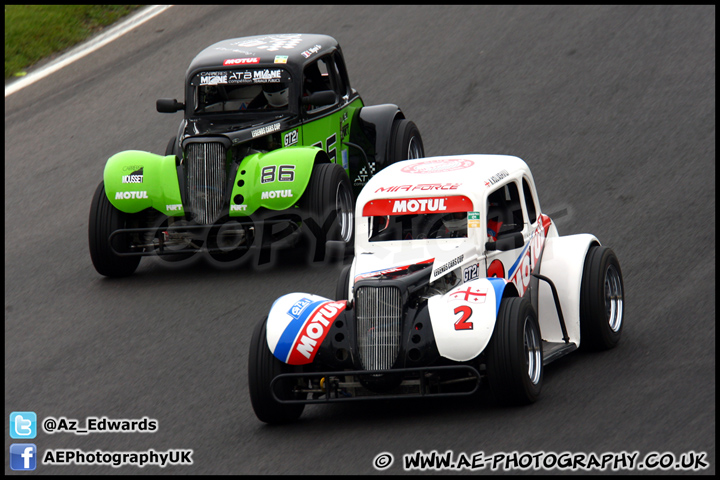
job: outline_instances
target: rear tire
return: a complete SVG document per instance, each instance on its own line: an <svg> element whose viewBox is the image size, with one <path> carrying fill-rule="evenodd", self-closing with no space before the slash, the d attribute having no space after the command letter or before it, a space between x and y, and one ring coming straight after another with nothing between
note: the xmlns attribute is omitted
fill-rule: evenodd
<svg viewBox="0 0 720 480"><path fill-rule="evenodd" d="M404 160L424 157L424 147L420 133L415 123L406 119L396 119L393 124L392 130L390 152L390 161L388 165Z"/></svg>
<svg viewBox="0 0 720 480"><path fill-rule="evenodd" d="M593 246L587 253L584 266L581 290L580 307L581 347L586 350L605 350L615 347L620 339L623 327L624 305L624 289L622 275L618 259L615 254L610 248L599 246Z"/></svg>
<svg viewBox="0 0 720 480"><path fill-rule="evenodd" d="M130 243L126 235L118 235L110 243L109 238L111 233L119 229L130 228L131 215L120 211L111 204L105 192L104 182L101 182L94 195L90 211L88 235L90 255L94 266L99 274L110 277L122 277L132 275L137 268L141 259L140 256L117 256L113 250L121 252L130 252Z"/></svg>
<svg viewBox="0 0 720 480"><path fill-rule="evenodd" d="M325 240L341 242L346 255L351 252L354 239L354 201L351 185L346 172L340 165L332 163L321 163L314 166L310 180L300 201L303 214L308 215L315 221L317 227L322 229L328 219L333 216L333 224L326 233ZM325 252L325 248L316 247L316 253L314 261L320 261L324 258L318 258L318 252Z"/></svg>
<svg viewBox="0 0 720 480"><path fill-rule="evenodd" d="M267 316L266 318L256 326L252 336L248 366L248 381L251 403L254 411L259 420L269 424L277 424L290 422L298 419L304 410L305 404L283 404L276 401L270 388L273 378L283 373L289 373L289 367L274 356L270 351L267 343L266 332ZM293 399L292 386L286 382L276 382L275 393L281 399Z"/></svg>
<svg viewBox="0 0 720 480"><path fill-rule="evenodd" d="M535 402L539 396L542 385L543 372L541 335L535 311L528 299L516 297L503 298L500 306L493 335L487 349L487 374L492 394L500 404L524 405Z"/></svg>

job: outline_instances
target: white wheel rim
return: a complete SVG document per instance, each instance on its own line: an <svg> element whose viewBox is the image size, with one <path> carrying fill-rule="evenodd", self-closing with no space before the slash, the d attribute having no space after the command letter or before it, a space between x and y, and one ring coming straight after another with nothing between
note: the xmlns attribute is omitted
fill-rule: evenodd
<svg viewBox="0 0 720 480"><path fill-rule="evenodd" d="M348 189L341 183L337 186L336 197L336 208L340 230L341 239L346 243L350 241L352 236L353 222L352 200Z"/></svg>
<svg viewBox="0 0 720 480"><path fill-rule="evenodd" d="M407 155L407 159L414 159L422 157L422 153L420 147L418 140L417 142L415 135L409 140Z"/></svg>
<svg viewBox="0 0 720 480"><path fill-rule="evenodd" d="M609 325L613 332L618 332L622 326L623 306L623 288L619 273L613 265L609 265L605 273L604 286L606 317L608 321Z"/></svg>
<svg viewBox="0 0 720 480"><path fill-rule="evenodd" d="M526 355L528 370L528 377L533 384L537 384L539 382L542 369L542 357L539 338L537 330L533 327L530 316L525 318L524 325L524 344Z"/></svg>

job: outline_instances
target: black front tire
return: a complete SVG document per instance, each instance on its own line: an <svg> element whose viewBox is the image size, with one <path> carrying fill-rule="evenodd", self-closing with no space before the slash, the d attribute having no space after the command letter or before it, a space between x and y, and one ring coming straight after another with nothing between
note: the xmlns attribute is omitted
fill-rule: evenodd
<svg viewBox="0 0 720 480"><path fill-rule="evenodd" d="M580 323L581 331L580 346L586 350L605 350L615 347L618 343L622 334L624 311L624 289L621 269L615 253L609 248L601 246L593 246L587 253L584 266L580 302Z"/></svg>
<svg viewBox="0 0 720 480"><path fill-rule="evenodd" d="M177 137L173 136L169 141L166 147L165 156L176 154L176 141Z"/></svg>
<svg viewBox="0 0 720 480"><path fill-rule="evenodd" d="M396 119L393 124L390 149L390 160L389 165L403 160L421 158L425 156L423 142L418 128L413 121L405 119Z"/></svg>
<svg viewBox="0 0 720 480"><path fill-rule="evenodd" d="M131 215L120 211L111 204L105 192L104 184L102 181L97 189L93 198L89 216L89 223L88 234L90 255L94 266L99 274L110 277L122 277L132 275L138 267L140 260L140 256L117 256L113 250L120 252L130 252L130 242L127 236L117 234L111 243L108 236L116 230L130 227Z"/></svg>
<svg viewBox="0 0 720 480"><path fill-rule="evenodd" d="M335 297L336 300L348 300L348 293L350 277L350 271L351 265L345 265L341 271L336 288L336 292Z"/></svg>
<svg viewBox="0 0 720 480"><path fill-rule="evenodd" d="M492 394L500 404L524 405L535 402L539 396L542 386L543 372L541 336L536 313L529 299L517 297L502 298L493 335L486 350L487 376Z"/></svg>
<svg viewBox="0 0 720 480"><path fill-rule="evenodd" d="M251 402L254 412L260 421L270 424L278 424L291 422L297 420L304 410L305 404L285 404L277 402L273 396L270 386L273 379L278 375L289 372L290 368L274 356L267 345L266 330L267 316L265 319L256 326L252 336L248 366L248 383ZM275 393L280 399L293 399L292 386L289 382L276 382Z"/></svg>
<svg viewBox="0 0 720 480"><path fill-rule="evenodd" d="M351 184L346 172L340 165L332 163L321 163L314 166L310 180L300 203L304 215L309 215L316 224L313 228L322 228L331 217L334 224L327 230L325 241L338 241L342 243L346 254L352 251L354 236L354 201Z"/></svg>

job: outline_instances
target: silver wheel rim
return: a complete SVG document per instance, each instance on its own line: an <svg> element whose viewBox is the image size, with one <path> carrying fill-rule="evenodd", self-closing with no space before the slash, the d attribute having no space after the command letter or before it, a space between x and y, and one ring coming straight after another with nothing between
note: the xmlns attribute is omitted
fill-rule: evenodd
<svg viewBox="0 0 720 480"><path fill-rule="evenodd" d="M533 384L537 384L539 382L542 369L542 357L540 345L540 340L537 331L532 325L530 316L527 316L524 322L524 344L526 355L528 370L528 377Z"/></svg>
<svg viewBox="0 0 720 480"><path fill-rule="evenodd" d="M349 242L352 236L353 222L352 200L350 192L343 183L339 183L337 188L336 195L336 208L340 230L340 235L343 242Z"/></svg>
<svg viewBox="0 0 720 480"><path fill-rule="evenodd" d="M623 288L619 273L613 265L609 265L605 273L604 288L606 316L610 327L613 332L618 332L622 326L623 306Z"/></svg>
<svg viewBox="0 0 720 480"><path fill-rule="evenodd" d="M421 158L423 155L420 145L415 136L412 136L409 142L407 154L407 159L412 159Z"/></svg>

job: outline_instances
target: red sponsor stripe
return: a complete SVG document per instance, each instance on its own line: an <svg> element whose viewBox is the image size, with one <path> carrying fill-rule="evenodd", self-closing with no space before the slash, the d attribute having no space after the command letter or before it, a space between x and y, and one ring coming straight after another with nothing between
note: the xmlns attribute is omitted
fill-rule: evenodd
<svg viewBox="0 0 720 480"><path fill-rule="evenodd" d="M552 225L552 220L546 215L542 214L540 216L540 223L544 231L545 237L547 237L549 230L551 223Z"/></svg>
<svg viewBox="0 0 720 480"><path fill-rule="evenodd" d="M224 60L223 65L225 66L230 65L253 64L259 63L260 59L259 57L251 57L249 58L244 58L228 59Z"/></svg>
<svg viewBox="0 0 720 480"><path fill-rule="evenodd" d="M347 305L347 301L329 301L320 305L308 319L302 328L290 352L287 363L293 365L301 365L311 363L324 339L327 335L334 321L345 309Z"/></svg>
<svg viewBox="0 0 720 480"><path fill-rule="evenodd" d="M373 216L396 215L415 214L448 213L472 211L472 202L467 196L447 196L445 197L423 197L373 200L365 204L363 208L363 216Z"/></svg>

